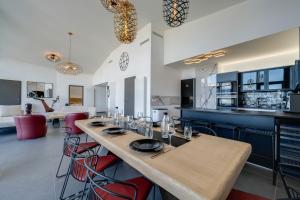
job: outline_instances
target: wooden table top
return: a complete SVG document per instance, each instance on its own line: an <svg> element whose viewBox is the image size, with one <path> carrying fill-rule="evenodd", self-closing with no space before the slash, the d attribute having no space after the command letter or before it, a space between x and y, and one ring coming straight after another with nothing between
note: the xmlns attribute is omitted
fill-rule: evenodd
<svg viewBox="0 0 300 200"><path fill-rule="evenodd" d="M179 199L190 200L225 200L232 188L251 152L251 145L246 143L216 137L202 134L198 137L194 138L189 142L151 159L152 153L145 153L135 151L129 148L129 143L137 139L145 137L129 131L126 134L117 136L108 135L101 132L105 127L99 127L95 128L88 125L91 121L96 121L94 119L76 121L75 124L107 149L119 157L146 177ZM165 148L169 148L167 144Z"/></svg>

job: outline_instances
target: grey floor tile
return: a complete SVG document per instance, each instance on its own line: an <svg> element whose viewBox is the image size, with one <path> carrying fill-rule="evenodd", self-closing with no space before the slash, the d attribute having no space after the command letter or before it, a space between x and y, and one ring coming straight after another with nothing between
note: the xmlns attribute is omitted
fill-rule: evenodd
<svg viewBox="0 0 300 200"><path fill-rule="evenodd" d="M15 134L0 134L0 200L55 200L59 198L60 192L63 184L64 178L56 179L55 174L62 151L64 134L62 129L54 128L49 124L48 133L46 137L34 140L18 141ZM248 192L267 197L272 199L276 188L272 184L272 175L270 171L246 165L236 183L235 188ZM123 161L118 169L117 176L120 180L124 180L130 178L141 175L136 171ZM81 190L84 185L71 179L65 195ZM277 190L278 196L284 196L285 194L280 181ZM63 164L62 171L66 171L68 164L68 158ZM156 200L161 199L160 195L156 193ZM112 173L114 169L110 169L105 173Z"/></svg>

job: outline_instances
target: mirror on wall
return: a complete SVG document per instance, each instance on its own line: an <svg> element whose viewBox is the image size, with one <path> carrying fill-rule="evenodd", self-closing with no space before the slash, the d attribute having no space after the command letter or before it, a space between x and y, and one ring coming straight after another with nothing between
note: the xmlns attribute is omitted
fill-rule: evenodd
<svg viewBox="0 0 300 200"><path fill-rule="evenodd" d="M83 105L84 93L84 86L70 85L69 86L69 104L70 106L75 105Z"/></svg>
<svg viewBox="0 0 300 200"><path fill-rule="evenodd" d="M36 82L28 81L27 82L27 97L30 98L53 98L53 83Z"/></svg>

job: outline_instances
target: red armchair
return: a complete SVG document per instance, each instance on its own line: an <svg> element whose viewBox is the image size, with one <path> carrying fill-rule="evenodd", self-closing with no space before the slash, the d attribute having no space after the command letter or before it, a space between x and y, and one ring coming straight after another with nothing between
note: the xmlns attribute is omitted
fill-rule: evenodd
<svg viewBox="0 0 300 200"><path fill-rule="evenodd" d="M67 126L69 130L67 131L71 134L78 135L83 133L83 131L76 126L75 123L76 120L82 120L87 119L89 118L89 114L86 112L82 112L84 113L71 113L66 115L64 120L65 126L66 128Z"/></svg>
<svg viewBox="0 0 300 200"><path fill-rule="evenodd" d="M19 140L28 139L33 139L45 136L47 132L47 128L46 117L42 115L25 115L23 116L18 116L14 117L14 118L16 125L17 133L17 137Z"/></svg>

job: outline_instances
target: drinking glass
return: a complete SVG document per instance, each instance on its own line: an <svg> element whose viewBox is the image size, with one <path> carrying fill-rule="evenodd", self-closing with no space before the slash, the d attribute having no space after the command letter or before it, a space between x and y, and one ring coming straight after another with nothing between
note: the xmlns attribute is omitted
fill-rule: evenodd
<svg viewBox="0 0 300 200"><path fill-rule="evenodd" d="M169 139L169 145L172 145L171 140L172 142L172 136L175 135L176 132L174 123L170 123L169 126L169 133L168 131Z"/></svg>
<svg viewBox="0 0 300 200"><path fill-rule="evenodd" d="M145 132L145 136L150 139L153 139L153 131L152 127L146 127Z"/></svg>
<svg viewBox="0 0 300 200"><path fill-rule="evenodd" d="M186 139L190 140L192 137L192 127L190 126L185 126L184 129L184 135L185 139Z"/></svg>

